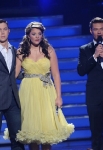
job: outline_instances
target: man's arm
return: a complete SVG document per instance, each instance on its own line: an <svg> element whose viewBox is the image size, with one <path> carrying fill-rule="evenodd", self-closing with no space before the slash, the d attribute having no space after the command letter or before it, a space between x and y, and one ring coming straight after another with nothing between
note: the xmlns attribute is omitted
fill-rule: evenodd
<svg viewBox="0 0 103 150"><path fill-rule="evenodd" d="M85 51L87 50L88 52L88 48L84 47L86 48L82 47L80 48L79 59L77 69L77 71L80 76L84 76L84 75L89 73L95 66L97 62L95 60L92 54L90 55L92 56L87 57L89 56L87 56Z"/></svg>

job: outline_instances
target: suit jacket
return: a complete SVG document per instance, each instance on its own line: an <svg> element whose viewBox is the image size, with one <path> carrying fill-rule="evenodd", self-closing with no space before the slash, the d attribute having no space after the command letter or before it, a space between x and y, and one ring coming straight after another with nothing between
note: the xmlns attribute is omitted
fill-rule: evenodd
<svg viewBox="0 0 103 150"><path fill-rule="evenodd" d="M20 107L20 103L18 94L18 90L15 77L15 73L16 57L16 49L15 51L14 47L12 47L12 54L13 56L11 69L10 74L6 64L5 60L1 52L0 53L0 110L2 110L6 109L10 106L12 99L12 93L13 93L17 103L18 107Z"/></svg>
<svg viewBox="0 0 103 150"><path fill-rule="evenodd" d="M92 41L91 43L84 45L80 47L79 60L77 68L78 74L81 76L85 76L83 75L87 74L86 93L86 104L98 105L99 104L103 101L103 70L100 63L99 58L97 58L97 62L94 60L93 55L95 51L95 47Z"/></svg>

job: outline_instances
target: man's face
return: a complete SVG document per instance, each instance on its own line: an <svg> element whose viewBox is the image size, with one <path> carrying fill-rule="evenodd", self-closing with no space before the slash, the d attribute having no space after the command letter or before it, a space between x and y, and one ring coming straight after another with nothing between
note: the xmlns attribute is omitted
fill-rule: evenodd
<svg viewBox="0 0 103 150"><path fill-rule="evenodd" d="M103 39L103 23L93 23L92 28L91 30L90 28L90 33L92 34L95 40L99 37L97 36L102 36Z"/></svg>
<svg viewBox="0 0 103 150"><path fill-rule="evenodd" d="M0 43L4 43L4 42L8 41L8 36L10 31L6 23L0 23Z"/></svg>

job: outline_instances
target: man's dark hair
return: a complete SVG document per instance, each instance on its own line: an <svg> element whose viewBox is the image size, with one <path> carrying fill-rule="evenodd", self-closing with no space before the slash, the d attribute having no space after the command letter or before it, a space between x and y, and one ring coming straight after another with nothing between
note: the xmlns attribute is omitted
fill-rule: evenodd
<svg viewBox="0 0 103 150"><path fill-rule="evenodd" d="M0 24L3 23L5 23L9 29L8 22L6 20L2 19L0 19Z"/></svg>
<svg viewBox="0 0 103 150"><path fill-rule="evenodd" d="M97 18L92 19L89 24L89 27L92 29L94 23L103 23L103 19L99 17L95 17Z"/></svg>

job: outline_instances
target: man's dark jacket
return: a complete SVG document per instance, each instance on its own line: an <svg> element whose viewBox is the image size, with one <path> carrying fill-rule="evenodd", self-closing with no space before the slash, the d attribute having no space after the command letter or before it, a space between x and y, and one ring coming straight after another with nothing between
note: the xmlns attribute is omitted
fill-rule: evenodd
<svg viewBox="0 0 103 150"><path fill-rule="evenodd" d="M14 47L13 46L11 50L12 50L13 59L12 57L12 64L10 74L6 64L5 60L1 52L0 53L0 110L3 110L9 108L9 107L11 103L12 97L12 93L14 94L18 107L20 107L20 103L18 94L18 90L15 77L15 73L16 57L16 51Z"/></svg>
<svg viewBox="0 0 103 150"><path fill-rule="evenodd" d="M86 104L90 104L95 105L100 104L103 100L103 70L101 66L100 60L99 56L97 59L97 63L95 60L93 56L93 55L95 51L95 47L92 41L91 43L81 46L80 49L79 61L78 63L77 70L79 75L84 76L86 73L87 75L86 92Z"/></svg>

